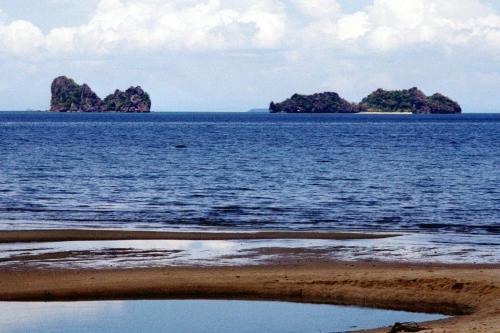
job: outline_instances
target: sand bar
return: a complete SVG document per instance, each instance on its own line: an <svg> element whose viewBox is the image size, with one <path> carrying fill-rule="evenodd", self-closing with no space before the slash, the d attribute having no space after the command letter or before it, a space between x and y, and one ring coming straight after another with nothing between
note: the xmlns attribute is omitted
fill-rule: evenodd
<svg viewBox="0 0 500 333"><path fill-rule="evenodd" d="M295 301L353 305L424 312L437 312L451 315L462 314L454 318L423 324L432 329L423 332L497 332L500 327L500 265L481 266L475 265L442 265L326 262L322 263L280 264L240 267L172 267L145 269L95 270L43 270L18 268L0 271L0 301L106 300L118 299L195 298L290 300ZM387 328L372 332L388 332Z"/></svg>
<svg viewBox="0 0 500 333"><path fill-rule="evenodd" d="M86 230L72 229L58 230L30 230L0 231L0 243L33 242L86 241L109 240L222 240L260 240L283 239L312 239L335 240L374 239L380 239L397 236L396 234L362 233L346 232L317 232L295 231L276 231L254 232L208 232L146 231L112 230Z"/></svg>

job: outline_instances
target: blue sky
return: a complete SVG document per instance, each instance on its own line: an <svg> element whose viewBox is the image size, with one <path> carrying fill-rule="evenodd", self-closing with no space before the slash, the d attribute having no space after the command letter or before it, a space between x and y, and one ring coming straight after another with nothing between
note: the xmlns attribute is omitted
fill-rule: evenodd
<svg viewBox="0 0 500 333"><path fill-rule="evenodd" d="M335 91L351 101L357 101L378 87L393 89L417 86L429 94L439 91L459 101L467 112L500 112L500 2L483 0L204 0L85 0L0 0L0 106L2 110L47 109L50 97L50 82L58 75L69 75L79 83L87 82L100 96L134 85L142 85L152 96L154 110L173 111L242 111L255 107L266 107L271 100L279 101L297 92Z"/></svg>

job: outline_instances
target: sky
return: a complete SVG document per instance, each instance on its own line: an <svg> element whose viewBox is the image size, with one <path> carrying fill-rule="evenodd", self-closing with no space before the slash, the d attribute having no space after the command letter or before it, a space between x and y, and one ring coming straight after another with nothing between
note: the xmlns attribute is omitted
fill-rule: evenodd
<svg viewBox="0 0 500 333"><path fill-rule="evenodd" d="M102 98L118 88L140 85L151 95L154 111L241 111L268 106L271 100L280 101L296 93L334 91L355 103L377 88L402 89L417 86L428 94L440 92L458 101L466 112L500 112L500 1L492 0L174 0L0 0L0 110L45 109L49 108L51 80L60 75L67 75L79 83L88 83Z"/></svg>

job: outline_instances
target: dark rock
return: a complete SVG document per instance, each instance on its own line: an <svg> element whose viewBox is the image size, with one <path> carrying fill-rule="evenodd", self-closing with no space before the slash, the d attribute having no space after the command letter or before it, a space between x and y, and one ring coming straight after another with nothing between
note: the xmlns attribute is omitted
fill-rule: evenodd
<svg viewBox="0 0 500 333"><path fill-rule="evenodd" d="M112 94L108 96L104 99L104 107L106 111L129 112L150 112L151 106L151 101L149 95L139 86L135 87L131 87L124 92L119 90L117 90Z"/></svg>
<svg viewBox="0 0 500 333"><path fill-rule="evenodd" d="M417 114L452 114L461 113L461 108L456 102L441 94L435 94L429 97L415 87L407 90L397 90L391 91L380 89L376 90L361 101L360 105L361 111L372 112L405 112Z"/></svg>
<svg viewBox="0 0 500 333"><path fill-rule="evenodd" d="M183 144L179 144L174 147L178 149L183 149L187 148L187 146Z"/></svg>
<svg viewBox="0 0 500 333"><path fill-rule="evenodd" d="M413 322L409 322L407 323L395 323L391 329L388 333L392 333L411 332L418 332L428 329L418 325L418 324Z"/></svg>
<svg viewBox="0 0 500 333"><path fill-rule="evenodd" d="M107 111L128 112L150 112L151 106L151 101L149 95L140 87L132 87L124 91L116 90L114 94L110 95L103 101L97 96L87 84L79 85L73 80L64 76L61 76L53 80L51 87L51 94L52 92L50 111L55 112L103 112Z"/></svg>
<svg viewBox="0 0 500 333"><path fill-rule="evenodd" d="M443 95L438 93L437 93L428 98L429 106L431 110L431 113L444 114L454 114L461 113L462 109L458 103Z"/></svg>
<svg viewBox="0 0 500 333"><path fill-rule="evenodd" d="M80 86L71 79L64 76L61 76L53 80L51 87L51 94L52 92L50 111L55 112L101 112L103 107L103 101L92 91L88 85L84 84Z"/></svg>
<svg viewBox="0 0 500 333"><path fill-rule="evenodd" d="M271 113L280 113L278 112L287 113L354 113L359 112L359 107L355 104L349 102L343 99L335 92L326 92L310 95L303 95L295 94L290 98L280 103L271 102L269 109Z"/></svg>

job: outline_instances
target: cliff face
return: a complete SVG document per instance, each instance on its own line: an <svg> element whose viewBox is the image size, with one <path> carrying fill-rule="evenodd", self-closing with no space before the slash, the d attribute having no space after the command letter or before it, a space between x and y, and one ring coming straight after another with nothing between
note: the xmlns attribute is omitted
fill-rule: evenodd
<svg viewBox="0 0 500 333"><path fill-rule="evenodd" d="M151 107L151 103L149 95L145 92L144 92L142 88L138 86L139 87L131 87L124 92L123 91L117 90L112 94L108 96L104 99L104 107L106 111L133 112L149 112Z"/></svg>
<svg viewBox="0 0 500 333"><path fill-rule="evenodd" d="M62 75L54 80L51 86L51 92L52 94L50 111L55 112L101 112L103 105L102 101L91 89L88 85L84 84L80 86L70 79Z"/></svg>
<svg viewBox="0 0 500 333"><path fill-rule="evenodd" d="M269 110L272 113L282 112L287 113L354 113L359 112L358 106L343 99L335 92L325 92L311 95L303 95L295 94L290 98L280 103L271 102Z"/></svg>
<svg viewBox="0 0 500 333"><path fill-rule="evenodd" d="M87 84L79 85L71 79L64 76L61 76L53 80L51 87L51 100L50 111L55 112L107 112L111 111L122 112L150 112L151 106L151 102L148 94L140 87L132 87L124 91L116 90L114 94L110 95L103 101L97 96Z"/></svg>
<svg viewBox="0 0 500 333"><path fill-rule="evenodd" d="M413 88L406 90L401 90L389 91L381 89L376 90L361 101L360 105L361 111L376 112L410 112L416 114L450 114L461 113L461 108L456 102L445 96L440 94L435 94L429 97L417 88Z"/></svg>

